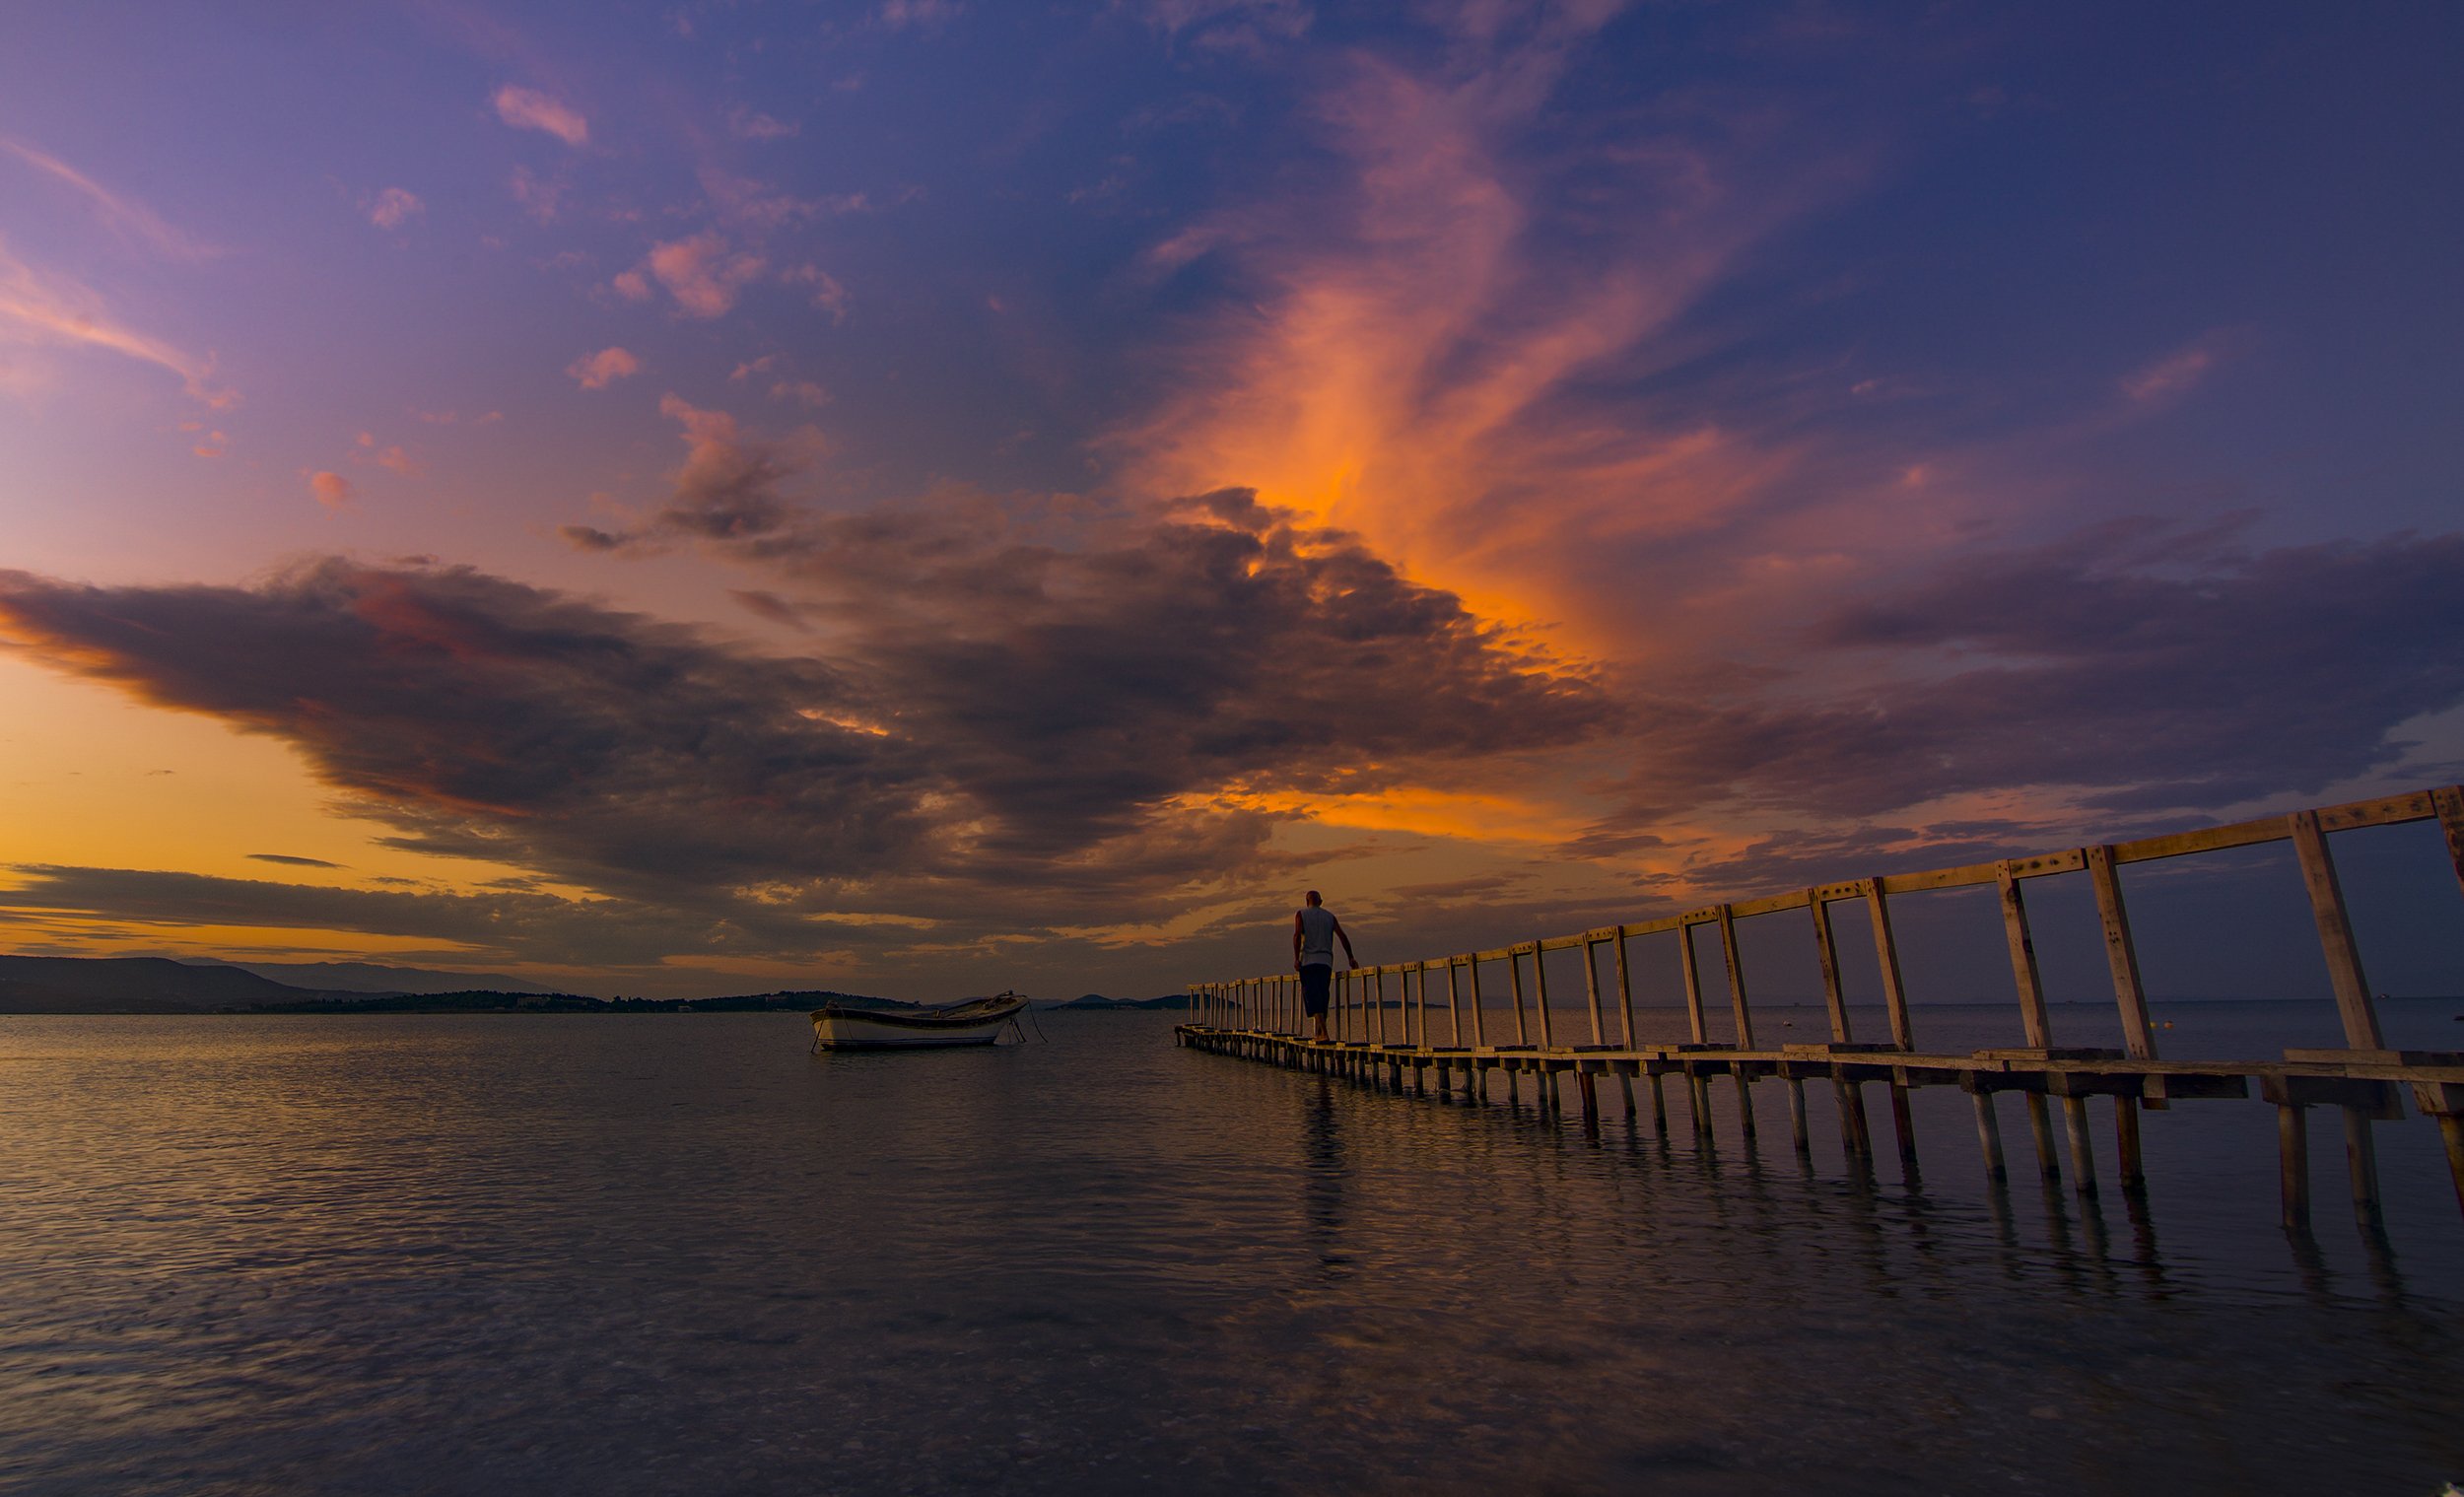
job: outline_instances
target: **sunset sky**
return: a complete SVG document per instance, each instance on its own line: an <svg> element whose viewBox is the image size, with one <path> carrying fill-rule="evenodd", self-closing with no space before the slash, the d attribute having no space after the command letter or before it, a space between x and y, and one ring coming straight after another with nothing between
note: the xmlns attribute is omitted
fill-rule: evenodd
<svg viewBox="0 0 2464 1497"><path fill-rule="evenodd" d="M1257 0L486 5L13 7L0 92L0 950L376 961L511 973L590 992L676 995L818 986L931 999L1001 988L1141 994L1273 967L1299 890L1324 887L1373 961L1429 956L1842 877L1987 857L2464 780L2464 8L2435 5L1762 5ZM2391 955L2393 983L2460 983L2450 938Z"/></svg>

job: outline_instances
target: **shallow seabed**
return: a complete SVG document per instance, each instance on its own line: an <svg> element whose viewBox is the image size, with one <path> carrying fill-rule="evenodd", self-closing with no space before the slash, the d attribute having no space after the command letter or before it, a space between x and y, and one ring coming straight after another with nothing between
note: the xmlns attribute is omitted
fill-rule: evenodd
<svg viewBox="0 0 2464 1497"><path fill-rule="evenodd" d="M2271 1109L2202 1102L2148 1116L2149 1201L2087 1203L2036 1184L2016 1101L2003 1118L2014 1187L1984 1185L1964 1096L1919 1093L1923 1174L1903 1180L1879 1104L1880 1179L1855 1180L1818 1095L1810 1163L1791 1150L1781 1087L1762 1086L1759 1152L1746 1151L1727 1087L1701 1149L1671 1087L1671 1139L1611 1113L1597 1141L1507 1109L1446 1106L1174 1048L1165 1014L1045 1014L1046 1044L993 1052L810 1056L795 1015L0 1018L0 1485L19 1492L1344 1491L2435 1491L2464 1467L2464 1229L2426 1123L2383 1125L2390 1237L2373 1245L2342 1213L2332 1115L2320 1115L2315 1240L2277 1227Z"/></svg>

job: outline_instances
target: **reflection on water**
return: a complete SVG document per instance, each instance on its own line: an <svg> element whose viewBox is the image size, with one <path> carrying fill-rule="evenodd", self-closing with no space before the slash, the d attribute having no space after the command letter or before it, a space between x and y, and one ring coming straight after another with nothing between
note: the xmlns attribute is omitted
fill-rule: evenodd
<svg viewBox="0 0 2464 1497"><path fill-rule="evenodd" d="M1922 1173L1901 1171L1880 1102L1873 1177L1848 1167L1828 1087L1808 1087L1810 1157L1797 1157L1775 1085L1749 1147L1732 1087L1713 1087L1701 1141L1675 1083L1668 1137L1614 1102L1597 1139L1523 1108L1445 1106L1172 1048L1164 1015L1056 1014L1045 1046L974 1054L808 1056L795 1016L0 1019L0 1484L20 1491L1666 1491L2074 1489L2430 1492L2464 1472L2464 1235L2428 1126L2382 1128L2389 1236L2355 1233L2322 1188L2315 1235L2291 1239L2275 1226L2273 1118L2257 1104L2187 1104L2149 1118L2150 1196L2089 1199L2039 1184L2015 1111L2009 1189L1985 1186L1964 1096L1915 1094Z"/></svg>

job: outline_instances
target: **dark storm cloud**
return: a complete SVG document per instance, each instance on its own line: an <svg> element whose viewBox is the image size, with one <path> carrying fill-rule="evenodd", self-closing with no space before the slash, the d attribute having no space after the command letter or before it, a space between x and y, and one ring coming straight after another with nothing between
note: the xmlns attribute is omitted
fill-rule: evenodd
<svg viewBox="0 0 2464 1497"><path fill-rule="evenodd" d="M1819 623L1793 679L1724 703L1657 694L1637 707L1639 761L1632 813L1601 824L1596 839L1641 832L1692 806L1731 800L1840 817L1872 817L1951 794L2029 786L2069 787L2086 808L2116 813L2226 807L2258 797L2311 795L2336 783L2389 770L2406 754L2401 724L2464 701L2464 535L2411 536L2252 551L2141 526L2116 527L2042 547L1974 558ZM1824 673L1859 686L1825 689Z"/></svg>
<svg viewBox="0 0 2464 1497"><path fill-rule="evenodd" d="M1588 741L1613 726L1614 706L1597 686L1469 614L1452 594L1409 581L1348 533L1301 526L1233 489L1151 512L1108 511L1073 501L935 506L839 515L805 514L719 484L725 526L709 523L712 488L695 473L776 472L771 459L727 448L705 422L673 507L623 544L650 547L682 534L774 577L779 588L734 594L763 615L829 629L831 661L889 707L899 734L932 746L934 767L995 817L981 846L1001 857L1058 858L1137 831L1157 804L1184 793L1225 790L1323 793L1381 789L1443 766Z"/></svg>
<svg viewBox="0 0 2464 1497"><path fill-rule="evenodd" d="M824 664L731 653L689 632L463 569L379 569L326 559L255 587L79 587L21 575L0 576L0 618L32 655L170 707L202 712L296 744L326 782L366 802L424 848L517 861L615 889L785 874L859 875L911 857L935 829L919 802L935 784L913 748L831 720L850 706L850 689Z"/></svg>
<svg viewBox="0 0 2464 1497"><path fill-rule="evenodd" d="M297 855L258 852L246 854L249 859L284 865L335 869L344 865L321 859Z"/></svg>
<svg viewBox="0 0 2464 1497"><path fill-rule="evenodd" d="M325 559L254 587L82 587L19 574L0 576L0 621L36 659L295 743L323 778L395 826L394 847L503 861L619 897L773 928L772 942L829 940L779 923L812 915L964 920L971 932L1153 918L1221 881L1280 863L1265 847L1273 819L1236 796L1394 784L1416 759L1458 760L1595 736L1610 715L1603 694L1472 620L1452 596L1407 582L1347 536L1296 530L1236 495L1216 496L1194 512L1127 522L1077 551L943 513L845 516L787 532L759 489L762 461L731 457L706 429L695 461L731 525L688 527L767 550L801 596L764 598L822 630L815 656L762 656L693 632L461 568L377 568Z"/></svg>

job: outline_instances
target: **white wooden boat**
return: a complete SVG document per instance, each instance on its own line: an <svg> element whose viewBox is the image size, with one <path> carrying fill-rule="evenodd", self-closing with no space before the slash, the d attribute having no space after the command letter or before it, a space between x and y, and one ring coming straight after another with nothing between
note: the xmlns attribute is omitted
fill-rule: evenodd
<svg viewBox="0 0 2464 1497"><path fill-rule="evenodd" d="M928 1048L993 1044L1027 1007L1027 999L1011 991L1000 995L919 1009L873 1010L832 1004L810 1011L816 1050L852 1050Z"/></svg>

